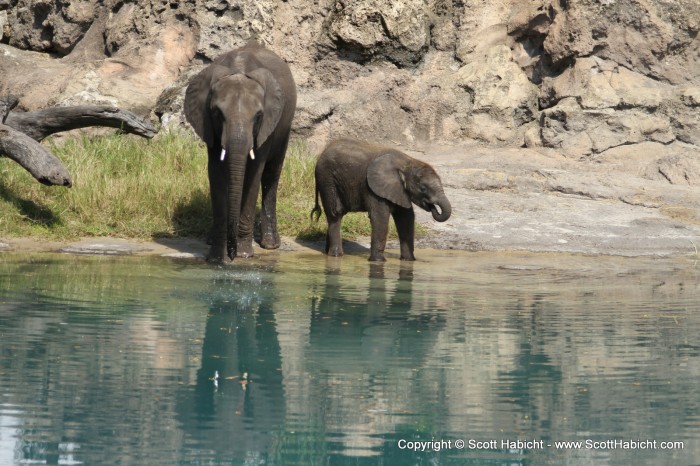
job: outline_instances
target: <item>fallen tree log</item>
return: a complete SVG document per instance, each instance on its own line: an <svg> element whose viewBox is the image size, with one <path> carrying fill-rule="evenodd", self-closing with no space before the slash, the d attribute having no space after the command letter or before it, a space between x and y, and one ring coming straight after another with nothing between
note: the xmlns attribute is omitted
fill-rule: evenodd
<svg viewBox="0 0 700 466"><path fill-rule="evenodd" d="M44 185L56 185L69 187L73 184L70 175L59 159L38 142L26 135L4 124L0 124L0 153L20 164L24 168L36 179Z"/></svg>
<svg viewBox="0 0 700 466"><path fill-rule="evenodd" d="M103 126L115 128L146 138L152 138L157 132L153 125L147 120L139 117L132 113L118 108L105 106L90 106L56 107L30 112L11 112L19 100L13 96L0 97L0 156L6 156L19 164L41 183L48 185L71 186L72 182L70 175L59 159L38 142L55 133L75 129L94 126Z"/></svg>
<svg viewBox="0 0 700 466"><path fill-rule="evenodd" d="M105 106L74 106L70 107L54 107L31 112L15 112L8 115L5 124L39 141L54 133L87 127L98 126L117 128L125 132L148 138L154 137L157 132L153 125L148 121L130 112L115 107Z"/></svg>

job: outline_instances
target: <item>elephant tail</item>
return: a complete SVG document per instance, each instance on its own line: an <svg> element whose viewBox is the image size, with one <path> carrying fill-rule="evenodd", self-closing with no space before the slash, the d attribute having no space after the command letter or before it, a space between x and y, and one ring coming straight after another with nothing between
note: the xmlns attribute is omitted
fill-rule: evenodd
<svg viewBox="0 0 700 466"><path fill-rule="evenodd" d="M320 218L322 212L322 208L320 207L319 200L319 192L318 185L316 185L315 190L315 205L311 212L310 217L310 218L313 222L314 218L314 213L316 216L315 221L318 222Z"/></svg>

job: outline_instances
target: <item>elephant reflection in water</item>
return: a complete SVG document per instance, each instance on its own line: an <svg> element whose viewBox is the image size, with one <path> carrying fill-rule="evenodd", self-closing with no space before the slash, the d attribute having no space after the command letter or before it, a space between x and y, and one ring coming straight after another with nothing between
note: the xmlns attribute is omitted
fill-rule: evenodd
<svg viewBox="0 0 700 466"><path fill-rule="evenodd" d="M386 413L406 411L420 396L416 392L416 368L423 366L445 325L440 313L432 311L429 303L420 303L424 307L416 312L413 293L413 262L402 262L398 272L399 280L381 264L370 264L365 278L341 271L339 259L329 258L327 271L317 283L300 284L296 273L266 275L258 282L236 283L234 294L230 283L223 283L219 292L221 296L210 309L203 339L203 355L196 386L182 389L178 412L181 424L201 450L222 452L225 456L248 457L269 460L295 454L302 449L322 462L331 442L342 442L344 455L374 455L384 442L383 436L396 433L398 424L404 421ZM241 378L246 371L250 380L244 391ZM216 370L220 376L218 390L212 379ZM292 293L293 300L277 301Z"/></svg>
<svg viewBox="0 0 700 466"><path fill-rule="evenodd" d="M396 270L388 270L382 263L370 263L367 277L353 277L351 273L341 271L342 261L329 257L325 281L314 295L318 297L311 302L310 328L308 338L308 349L299 365L311 374L317 374L314 385L305 387L307 408L309 403L323 419L326 431L337 433L337 440L343 444L343 454L357 456L377 455L385 443L385 437L393 435L406 420L389 413L411 412L418 396L414 391L417 368L421 368L444 327L441 316L427 309L415 312L413 285L413 262L401 262L398 273L399 279L394 281ZM288 395L288 409L295 409L300 403L292 403Z"/></svg>
<svg viewBox="0 0 700 466"><path fill-rule="evenodd" d="M229 280L223 280L219 288L211 294L218 295L209 310L203 338L201 366L197 374L196 386L182 389L178 408L179 420L184 429L195 441L199 450L216 452L219 457L269 457L274 443L272 435L284 424L285 400L280 369L281 358L273 308L274 294L258 292L261 284L256 280L240 281L232 286ZM214 380L215 373L219 374L218 387Z"/></svg>

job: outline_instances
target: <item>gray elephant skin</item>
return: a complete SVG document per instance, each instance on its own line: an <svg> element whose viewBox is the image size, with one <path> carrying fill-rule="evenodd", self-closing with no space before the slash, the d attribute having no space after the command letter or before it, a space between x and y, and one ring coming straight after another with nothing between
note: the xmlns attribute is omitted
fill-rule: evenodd
<svg viewBox="0 0 700 466"><path fill-rule="evenodd" d="M429 164L410 157L394 148L348 139L333 141L324 149L317 162L315 171L316 191L315 205L311 215L316 214L316 219L320 218L319 193L328 224L325 251L329 256L343 256L341 232L342 217L349 212L369 212L372 234L369 261L385 261L384 252L388 232L389 216L393 216L400 242L400 259L410 261L415 260L414 251L415 218L412 203L432 213L434 220L445 222L451 216L451 206L444 192L440 178Z"/></svg>
<svg viewBox="0 0 700 466"><path fill-rule="evenodd" d="M258 193L262 187L261 234L260 246L271 250L280 246L276 217L276 200L278 183L284 160L296 103L296 86L289 67L279 56L252 41L244 47L223 54L192 79L186 90L184 108L187 120L207 146L208 156L208 168L213 218L211 234L211 246L207 259L213 262L227 262L236 256L249 257L253 255L253 230Z"/></svg>

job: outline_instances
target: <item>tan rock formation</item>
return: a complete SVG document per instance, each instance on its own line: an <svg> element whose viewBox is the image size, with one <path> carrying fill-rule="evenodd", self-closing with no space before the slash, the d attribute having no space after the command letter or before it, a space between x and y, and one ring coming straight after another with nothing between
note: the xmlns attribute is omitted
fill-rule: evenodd
<svg viewBox="0 0 700 466"><path fill-rule="evenodd" d="M144 1L98 0L0 0L0 92L17 94L25 111L56 104L108 103L158 118L167 126L185 124L181 115L182 92L190 76L216 56L255 38L289 61L300 90L295 132L318 147L334 136L353 136L398 143L458 141L471 138L494 144L554 148L573 158L598 156L614 148L651 142L666 145L684 143L690 148L684 154L698 154L700 143L700 11L695 0L584 0L569 2L550 0L510 0L449 2L445 0L404 0L392 2L373 0L289 0L284 2L240 0L150 0Z"/></svg>

